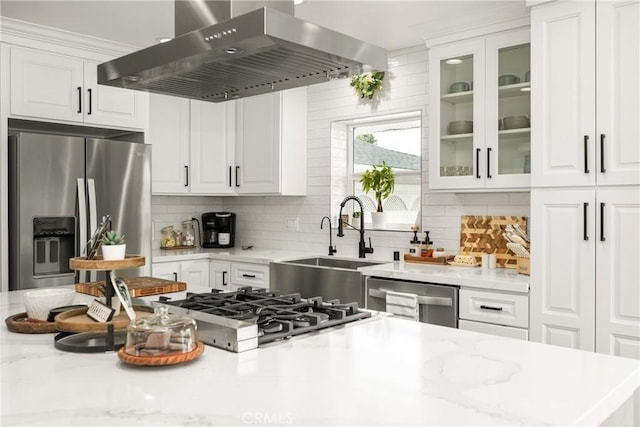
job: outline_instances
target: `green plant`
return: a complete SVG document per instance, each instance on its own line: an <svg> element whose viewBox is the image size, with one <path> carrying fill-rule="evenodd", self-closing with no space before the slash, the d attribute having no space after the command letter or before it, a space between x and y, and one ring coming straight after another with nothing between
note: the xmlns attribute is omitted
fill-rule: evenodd
<svg viewBox="0 0 640 427"><path fill-rule="evenodd" d="M356 138L354 139L364 142L374 145L377 144L377 138L372 134L363 134L356 136Z"/></svg>
<svg viewBox="0 0 640 427"><path fill-rule="evenodd" d="M352 77L350 84L361 98L365 98L372 99L375 93L382 88L382 83L385 73L383 72L376 72L374 73L366 73L358 75Z"/></svg>
<svg viewBox="0 0 640 427"><path fill-rule="evenodd" d="M100 242L104 245L120 245L125 243L125 236L120 234L118 231L113 230L111 231L106 231L106 232L102 238Z"/></svg>
<svg viewBox="0 0 640 427"><path fill-rule="evenodd" d="M370 191L374 192L377 203L377 212L382 212L383 210L382 201L391 195L394 190L395 181L395 177L393 173L392 168L383 161L381 165L372 165L373 169L367 170L363 173L360 180L364 194Z"/></svg>

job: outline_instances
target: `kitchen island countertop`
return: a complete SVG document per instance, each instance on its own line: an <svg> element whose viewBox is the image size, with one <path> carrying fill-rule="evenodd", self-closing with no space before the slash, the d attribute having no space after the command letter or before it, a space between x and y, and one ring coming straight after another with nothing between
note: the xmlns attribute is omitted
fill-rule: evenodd
<svg viewBox="0 0 640 427"><path fill-rule="evenodd" d="M2 326L0 356L1 412L0 425L88 426L93 425L115 426L168 425L192 426L215 425L515 425L550 425L599 424L626 401L640 385L640 361L533 343L385 317L376 317L237 354L207 346L200 359L181 365L158 367L137 367L121 363L115 353L83 354L62 352L53 348L53 334L32 335L12 333ZM4 318L24 310L21 291L0 293L0 313ZM90 297L77 293L75 302L86 302Z"/></svg>

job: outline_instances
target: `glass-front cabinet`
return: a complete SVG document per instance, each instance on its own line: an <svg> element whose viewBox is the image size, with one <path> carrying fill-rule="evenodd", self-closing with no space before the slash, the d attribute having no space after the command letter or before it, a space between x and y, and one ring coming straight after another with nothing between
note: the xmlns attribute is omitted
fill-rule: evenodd
<svg viewBox="0 0 640 427"><path fill-rule="evenodd" d="M429 50L430 84L431 91L430 100L429 189L528 189L530 185L530 58L529 33L528 29L434 47Z"/></svg>

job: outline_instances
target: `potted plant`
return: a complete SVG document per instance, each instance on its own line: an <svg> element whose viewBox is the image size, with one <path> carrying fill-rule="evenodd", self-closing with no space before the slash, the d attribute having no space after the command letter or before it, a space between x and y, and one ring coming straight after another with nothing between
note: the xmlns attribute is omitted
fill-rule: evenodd
<svg viewBox="0 0 640 427"><path fill-rule="evenodd" d="M125 242L125 236L114 230L106 231L101 240L101 248L104 260L121 260L125 258L126 243Z"/></svg>
<svg viewBox="0 0 640 427"><path fill-rule="evenodd" d="M364 194L370 191L374 192L377 203L377 211L371 213L373 228L379 229L385 227L385 219L383 213L383 208L382 201L390 196L394 190L395 178L392 168L383 161L380 165L372 165L372 169L365 170L360 180Z"/></svg>
<svg viewBox="0 0 640 427"><path fill-rule="evenodd" d="M385 73L383 72L376 72L372 73L366 73L353 76L350 83L360 98L365 98L372 99L375 93L382 88L382 83Z"/></svg>

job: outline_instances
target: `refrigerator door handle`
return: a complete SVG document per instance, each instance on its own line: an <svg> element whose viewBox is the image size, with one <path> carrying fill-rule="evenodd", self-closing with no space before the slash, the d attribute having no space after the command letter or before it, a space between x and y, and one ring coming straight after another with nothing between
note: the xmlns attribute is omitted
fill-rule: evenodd
<svg viewBox="0 0 640 427"><path fill-rule="evenodd" d="M86 200L86 195L85 190L84 179L78 177L77 181L78 207L79 233L79 256L86 256L87 244L87 223Z"/></svg>
<svg viewBox="0 0 640 427"><path fill-rule="evenodd" d="M97 216L96 197L95 183L94 179L87 179L87 184L89 208L88 214L89 218L89 229L92 233L98 226ZM95 270L91 270L89 276L90 281L93 282L97 280L97 273Z"/></svg>
<svg viewBox="0 0 640 427"><path fill-rule="evenodd" d="M79 248L79 255L83 257L87 256L87 226L86 195L85 180L82 178L77 178L77 184L78 204L79 240L78 244ZM82 282L87 281L86 271L80 271L76 273L77 282Z"/></svg>

